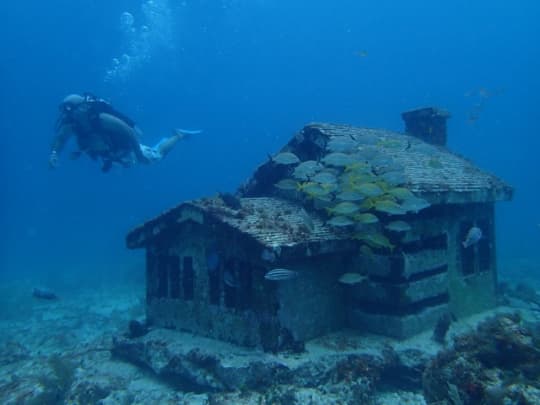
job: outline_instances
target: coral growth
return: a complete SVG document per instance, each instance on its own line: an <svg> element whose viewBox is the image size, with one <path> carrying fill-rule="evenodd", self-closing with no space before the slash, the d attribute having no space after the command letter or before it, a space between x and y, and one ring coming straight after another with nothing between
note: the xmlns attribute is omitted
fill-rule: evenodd
<svg viewBox="0 0 540 405"><path fill-rule="evenodd" d="M423 385L425 398L429 403L470 404L486 404L503 403L506 398L512 403L528 404L536 403L538 390L540 386L540 348L531 331L522 321L518 314L507 314L494 317L479 325L475 331L456 338L452 349L440 353L426 368L423 375Z"/></svg>

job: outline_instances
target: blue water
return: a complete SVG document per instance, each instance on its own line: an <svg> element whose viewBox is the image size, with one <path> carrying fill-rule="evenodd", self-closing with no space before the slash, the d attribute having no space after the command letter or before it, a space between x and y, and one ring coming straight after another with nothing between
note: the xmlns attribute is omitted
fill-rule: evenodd
<svg viewBox="0 0 540 405"><path fill-rule="evenodd" d="M5 277L30 277L54 284L66 278L90 281L143 277L143 256L124 247L124 235L134 226L183 200L235 189L268 154L279 149L297 129L314 120L402 130L401 112L418 106L433 105L446 108L453 114L449 124L449 147L516 186L515 200L497 205L499 260L522 259L534 264L540 262L540 173L538 161L540 125L537 114L540 103L540 5L537 1L459 0L445 2L380 0L376 2L300 0L154 0L152 10L141 0L29 0L0 2L0 131L2 175L0 271ZM66 150L56 171L48 170L47 159L59 102L68 93L90 91L107 99L137 122L145 134L143 143L153 144L176 127L205 130L177 147L165 160L155 165L114 170L106 175L89 159L70 161ZM113 59L128 53L132 64L119 74L110 75ZM134 33L128 34L120 19L124 12L132 13ZM474 123L467 120L478 102L483 107ZM152 35L142 41L142 24L147 24Z"/></svg>

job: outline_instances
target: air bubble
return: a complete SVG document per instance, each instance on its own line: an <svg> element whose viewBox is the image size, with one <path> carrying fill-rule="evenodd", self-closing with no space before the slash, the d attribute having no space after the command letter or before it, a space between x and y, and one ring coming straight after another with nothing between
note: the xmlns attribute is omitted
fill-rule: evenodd
<svg viewBox="0 0 540 405"><path fill-rule="evenodd" d="M132 14L128 12L123 12L121 15L120 19L121 27L126 28L131 28L134 23L134 18Z"/></svg>
<svg viewBox="0 0 540 405"><path fill-rule="evenodd" d="M140 4L140 23L137 17L137 24L132 13L125 11L119 15L119 28L123 37L123 48L119 57L112 58L110 66L105 75L105 81L111 81L118 80L122 82L128 80L133 70L140 68L151 60L154 53L162 49L171 50L175 48L172 40L174 23L169 3L169 0L143 0Z"/></svg>

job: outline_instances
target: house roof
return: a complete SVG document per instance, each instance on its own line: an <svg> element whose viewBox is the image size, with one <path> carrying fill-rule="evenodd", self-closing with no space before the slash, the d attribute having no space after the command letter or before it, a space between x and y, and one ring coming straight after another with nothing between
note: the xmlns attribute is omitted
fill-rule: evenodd
<svg viewBox="0 0 540 405"><path fill-rule="evenodd" d="M208 198L184 202L135 228L127 236L126 240L128 248L139 248L185 222L204 224L220 224L250 238L263 248L289 252L291 256L298 253L298 249L304 249L304 254L314 254L352 249L356 245L348 233L328 225L313 210L305 211L302 200L296 200L286 193L282 196L274 184L291 174L291 166L276 163L271 159L258 167L247 183L239 189L239 207L233 208L220 197ZM417 195L426 199L432 204L489 202L511 199L513 189L502 180L478 168L468 160L453 153L443 147L429 144L415 137L380 129L359 128L345 125L323 124L310 124L303 128L282 150L295 153L301 161L313 160L320 161L329 153L327 146L329 142L340 138L355 141L360 151L367 144L384 158L390 158L402 172L405 186Z"/></svg>
<svg viewBox="0 0 540 405"><path fill-rule="evenodd" d="M344 139L356 141L360 148L365 147L367 140L376 147L379 155L391 159L402 168L402 172L405 179L405 186L418 195L429 200L431 204L485 202L512 199L513 188L497 177L476 167L473 163L441 146L432 145L415 137L383 129L362 128L345 125L314 123L304 127L282 150L295 153L302 161L311 160L319 161L328 154L327 145L331 140ZM274 186L285 174L269 159L259 167L245 185L239 190L243 196L276 195Z"/></svg>
<svg viewBox="0 0 540 405"><path fill-rule="evenodd" d="M186 222L192 222L204 225L219 223L250 238L259 244L262 249L267 248L271 252L275 252L283 257L288 251L292 255L300 249L311 250L311 254L315 254L348 249L356 245L348 239L347 235L325 224L321 218L313 212L309 213L300 206L292 202L270 197L250 198L242 198L238 199L240 206L236 209L230 207L219 197L215 197L184 202L133 229L127 236L126 240L128 248L139 248L145 246L152 240L159 237L168 229Z"/></svg>

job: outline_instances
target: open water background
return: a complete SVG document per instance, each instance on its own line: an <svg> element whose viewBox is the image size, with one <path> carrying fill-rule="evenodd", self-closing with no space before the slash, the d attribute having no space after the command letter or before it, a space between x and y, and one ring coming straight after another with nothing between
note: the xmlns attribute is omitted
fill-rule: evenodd
<svg viewBox="0 0 540 405"><path fill-rule="evenodd" d="M540 122L537 115L540 104L540 3L533 0L511 2L500 0L409 1L231 0L156 0L152 2L137 0L25 0L0 2L0 155L2 196L0 202L0 278L30 278L46 285L100 283L143 280L143 253L126 250L123 238L131 228L183 200L234 190L266 156L282 147L296 131L312 120L403 130L400 112L420 106L438 106L450 110L449 147L516 186L515 200L497 205L498 254L502 271L522 277L517 265L539 270L540 257ZM183 143L160 164L102 173L98 165L88 159L70 161L66 150L56 171L48 170L47 159L59 102L68 93L89 91L110 100L114 106L134 119L145 133L143 143L153 144L175 127L201 129L205 132Z"/></svg>

